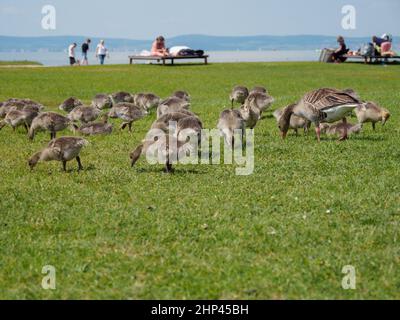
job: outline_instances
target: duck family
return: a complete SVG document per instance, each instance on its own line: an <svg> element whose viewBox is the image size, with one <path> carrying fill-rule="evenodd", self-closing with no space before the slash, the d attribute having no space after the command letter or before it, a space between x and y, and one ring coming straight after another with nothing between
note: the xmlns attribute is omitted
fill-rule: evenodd
<svg viewBox="0 0 400 320"><path fill-rule="evenodd" d="M199 116L191 110L191 95L183 90L176 90L169 97L162 99L153 92L133 93L122 91L109 94L103 93L96 94L88 106L76 97L68 97L58 107L63 114L51 111L46 111L43 105L30 99L11 98L0 103L0 130L8 125L15 131L19 126L24 127L30 140L34 139L38 132L43 131L50 133L50 141L45 148L33 155L27 163L33 169L39 161L61 161L65 172L67 162L76 158L79 170L83 169L79 155L82 148L89 143L83 138L70 136L57 138L57 133L69 128L74 134L87 136L113 134L113 125L108 119L118 119L122 121L120 130L127 128L133 132L133 123L147 116L156 110L156 117L141 142L129 155L133 167L140 157L150 151L156 151L164 158L166 172L172 172L174 160L192 151L186 142L194 135L199 146L201 144L203 123ZM299 128L307 134L312 124L314 125L318 143L322 134L338 136L340 141L348 139L349 135L360 133L364 123L371 122L374 131L378 122L384 126L390 117L390 112L375 102L362 100L359 94L352 89L321 88L305 93L298 101L277 109L272 114L276 121L283 140L291 128L297 136ZM216 125L229 147L234 148L236 138L243 140L246 128L255 129L264 118L262 114L268 111L275 101L266 88L261 86L255 86L249 90L245 85L235 85L228 96L232 107L222 110ZM349 123L347 118L354 113L357 120L356 124ZM239 104L239 108L234 108L235 103Z"/></svg>

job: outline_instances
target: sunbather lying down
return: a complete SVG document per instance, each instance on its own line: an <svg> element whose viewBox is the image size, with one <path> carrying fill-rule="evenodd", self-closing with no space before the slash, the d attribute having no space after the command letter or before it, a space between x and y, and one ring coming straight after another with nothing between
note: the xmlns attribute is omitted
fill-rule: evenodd
<svg viewBox="0 0 400 320"><path fill-rule="evenodd" d="M171 47L168 51L169 51L170 56L176 56L174 57L183 56L202 56L204 55L204 51L202 50L194 50L186 46L173 46L175 47Z"/></svg>

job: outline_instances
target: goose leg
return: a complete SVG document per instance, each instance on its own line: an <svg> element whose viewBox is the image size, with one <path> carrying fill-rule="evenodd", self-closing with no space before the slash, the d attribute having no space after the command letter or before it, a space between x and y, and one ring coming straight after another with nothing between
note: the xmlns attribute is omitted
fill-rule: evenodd
<svg viewBox="0 0 400 320"><path fill-rule="evenodd" d="M124 122L124 124L123 122L120 128L122 130L124 130L127 124L127 123Z"/></svg>
<svg viewBox="0 0 400 320"><path fill-rule="evenodd" d="M320 143L321 139L320 140L321 132L320 124L317 124L315 129L317 137L318 143Z"/></svg>
<svg viewBox="0 0 400 320"><path fill-rule="evenodd" d="M375 132L376 125L375 127L375 122L372 122L372 127Z"/></svg>
<svg viewBox="0 0 400 320"><path fill-rule="evenodd" d="M172 165L171 163L167 162L166 161L165 168L165 172L167 173L171 173L173 172Z"/></svg>
<svg viewBox="0 0 400 320"><path fill-rule="evenodd" d="M344 132L342 136L339 140L339 141L343 141L348 139L347 121L347 119L345 118L343 118L344 130Z"/></svg>
<svg viewBox="0 0 400 320"><path fill-rule="evenodd" d="M78 164L78 172L81 170L83 170L83 165L82 167L81 161L79 155L78 157L77 155L76 160Z"/></svg>
<svg viewBox="0 0 400 320"><path fill-rule="evenodd" d="M132 122L129 122L128 124L129 132L132 132Z"/></svg>
<svg viewBox="0 0 400 320"><path fill-rule="evenodd" d="M27 134L29 130L28 131L28 126L25 122L24 125L25 128Z"/></svg>
<svg viewBox="0 0 400 320"><path fill-rule="evenodd" d="M62 161L63 167L63 171L66 172L66 165L67 161L63 160Z"/></svg>

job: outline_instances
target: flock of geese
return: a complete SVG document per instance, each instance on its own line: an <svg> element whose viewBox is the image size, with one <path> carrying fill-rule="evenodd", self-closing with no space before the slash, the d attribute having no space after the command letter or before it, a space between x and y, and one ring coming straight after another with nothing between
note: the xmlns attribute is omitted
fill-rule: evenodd
<svg viewBox="0 0 400 320"><path fill-rule="evenodd" d="M89 143L86 139L76 136L56 137L57 132L70 128L73 132L85 135L112 134L113 127L108 118L119 118L122 122L120 128L131 131L134 123L156 109L157 117L149 129L149 133L155 129L160 130L168 139L159 139L155 136L147 134L140 144L130 153L131 165L135 164L141 155L145 154L150 147L156 145L165 155L165 172L172 172L172 159L179 155L187 141L187 130L197 135L200 143L203 124L198 115L190 111L191 97L186 91L177 91L164 100L152 93L143 93L133 94L123 91L112 94L97 94L93 99L91 105L84 105L78 98L70 97L58 107L64 114L44 110L43 105L30 99L12 98L0 103L0 130L8 124L14 130L21 125L26 129L29 139L33 140L38 131L48 131L51 140L46 147L32 156L27 162L32 170L39 161L61 161L65 172L67 162L76 158L79 170L83 169L79 155L82 148ZM273 115L276 119L282 138L285 139L289 129L294 130L297 136L299 128L307 132L314 123L318 142L322 133L341 136L339 140L346 140L349 134L361 132L363 123L371 122L374 130L376 123L380 122L384 125L390 116L389 111L372 102L364 102L353 89L338 90L331 88L323 88L306 93L298 102L274 111ZM273 104L274 99L264 87L257 86L250 90L243 86L235 86L229 96L232 107L221 112L217 125L227 144L233 148L236 144L234 139L236 130L241 130L243 136L246 128L254 129L262 118L262 114ZM346 118L354 111L359 123L354 125L348 122ZM170 124L172 120L176 124L172 131ZM234 108L235 103L241 104L239 108Z"/></svg>

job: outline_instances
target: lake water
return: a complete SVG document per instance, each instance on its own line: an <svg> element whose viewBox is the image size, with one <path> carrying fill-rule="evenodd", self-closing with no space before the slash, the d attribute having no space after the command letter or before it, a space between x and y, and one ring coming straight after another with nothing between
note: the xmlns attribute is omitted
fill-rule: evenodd
<svg viewBox="0 0 400 320"><path fill-rule="evenodd" d="M290 61L317 61L319 57L320 52L316 50L314 51L221 51L215 52L211 51L206 53L210 55L209 61L210 63L227 62L267 62ZM0 52L0 60L26 60L37 61L47 66L59 66L68 64L68 56L66 52ZM110 52L110 58L106 60L106 64L128 64L128 55L138 54L138 52L134 52ZM98 63L93 53L89 53L89 63L94 64ZM77 59L81 58L79 54L77 54ZM140 64L144 62L136 62Z"/></svg>

